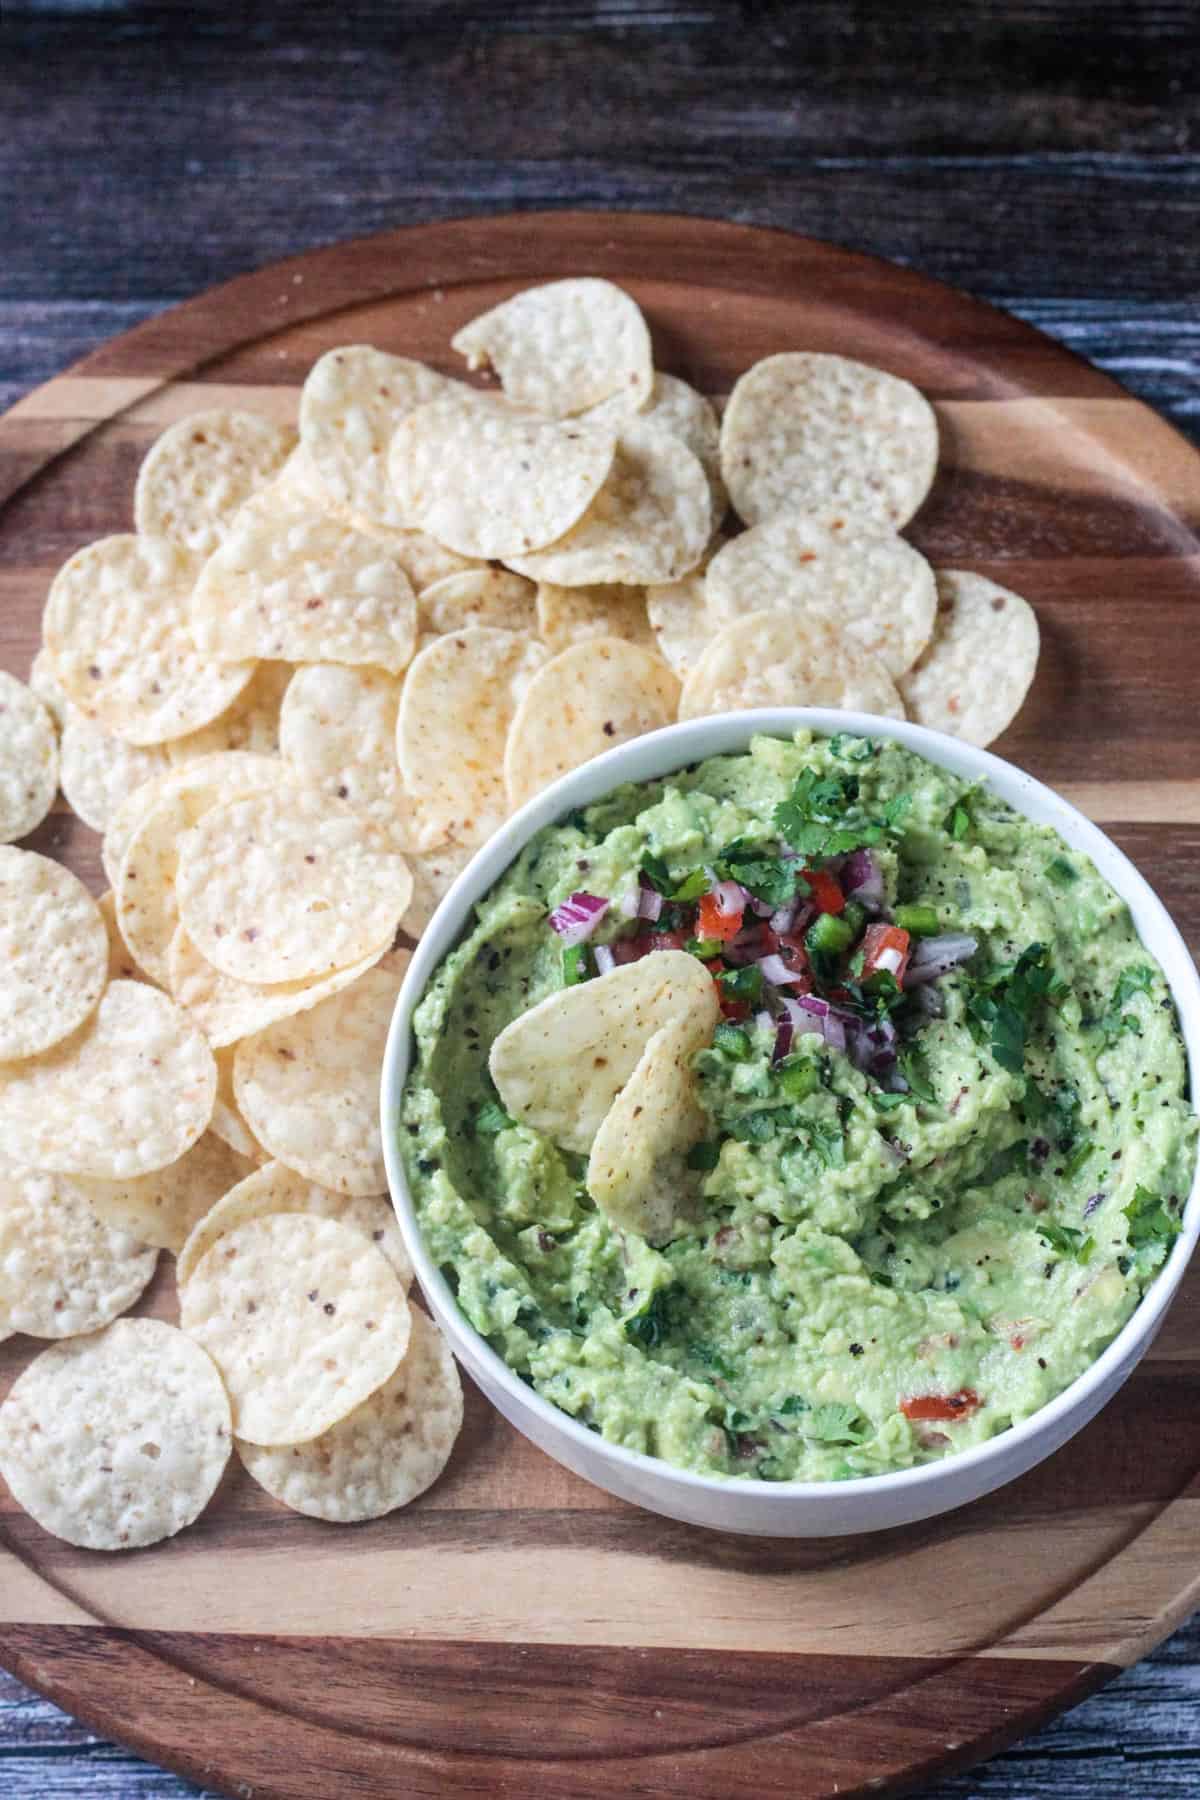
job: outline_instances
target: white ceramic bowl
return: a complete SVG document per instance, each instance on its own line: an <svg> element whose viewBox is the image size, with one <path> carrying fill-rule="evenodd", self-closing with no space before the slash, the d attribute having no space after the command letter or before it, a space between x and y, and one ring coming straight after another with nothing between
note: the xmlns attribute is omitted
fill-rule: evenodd
<svg viewBox="0 0 1200 1800"><path fill-rule="evenodd" d="M1180 1234L1163 1269L1120 1334L1081 1377L1031 1418L974 1449L920 1468L847 1481L782 1483L705 1477L611 1444L547 1402L522 1381L466 1320L422 1240L398 1149L397 1120L412 1049L411 1015L435 971L463 934L474 904L491 888L534 834L574 808L585 806L623 782L651 780L716 754L742 751L755 733L789 736L802 725L823 733L850 732L899 743L960 776L986 780L992 791L1029 819L1052 826L1070 846L1086 854L1127 904L1144 945L1162 967L1175 999L1187 1052L1193 1105L1200 1071L1200 980L1179 932L1142 876L1100 830L1054 792L998 757L909 723L820 709L784 709L719 716L678 724L619 747L572 772L523 807L469 864L443 900L415 953L398 999L386 1050L382 1080L383 1140L391 1194L423 1293L461 1362L505 1417L549 1455L611 1493L678 1520L735 1532L796 1537L842 1535L902 1525L938 1514L982 1496L1029 1470L1078 1433L1125 1381L1155 1336L1200 1233L1200 1178L1192 1186Z"/></svg>

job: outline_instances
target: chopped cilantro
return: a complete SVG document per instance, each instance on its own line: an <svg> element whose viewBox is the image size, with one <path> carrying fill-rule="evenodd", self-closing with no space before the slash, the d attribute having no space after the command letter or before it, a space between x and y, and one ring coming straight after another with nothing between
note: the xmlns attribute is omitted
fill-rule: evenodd
<svg viewBox="0 0 1200 1800"><path fill-rule="evenodd" d="M792 1101L801 1101L814 1092L819 1085L819 1076L816 1064L812 1059L798 1056L789 1056L779 1063L774 1070L775 1077L783 1093Z"/></svg>
<svg viewBox="0 0 1200 1800"><path fill-rule="evenodd" d="M737 1372L720 1351L714 1346L706 1342L697 1341L688 1345L688 1352L691 1357L720 1377L729 1380L735 1379Z"/></svg>
<svg viewBox="0 0 1200 1800"><path fill-rule="evenodd" d="M786 905L795 897L801 886L807 889L794 862L769 854L762 845L749 843L742 839L738 839L725 846L714 859L714 869L720 880L733 880L745 887L755 898L779 908Z"/></svg>
<svg viewBox="0 0 1200 1800"><path fill-rule="evenodd" d="M1058 1224L1050 1221L1038 1220L1036 1227L1037 1232L1058 1255L1065 1258L1070 1257L1084 1266L1090 1261L1095 1249L1094 1239L1077 1228Z"/></svg>
<svg viewBox="0 0 1200 1800"><path fill-rule="evenodd" d="M774 1113L768 1110L760 1110L744 1114L732 1121L730 1125L731 1134L739 1141L749 1143L764 1143L775 1135L777 1121Z"/></svg>
<svg viewBox="0 0 1200 1800"><path fill-rule="evenodd" d="M1123 1210L1129 1226L1129 1241L1132 1248L1138 1248L1145 1244L1158 1242L1169 1243L1177 1236L1181 1228L1180 1222L1168 1210L1161 1197L1139 1184L1130 1203Z"/></svg>
<svg viewBox="0 0 1200 1800"><path fill-rule="evenodd" d="M720 1022L714 1031L713 1046L731 1060L738 1061L746 1060L750 1056L752 1047L749 1035L741 1028L727 1022Z"/></svg>
<svg viewBox="0 0 1200 1800"><path fill-rule="evenodd" d="M686 1292L676 1282L666 1286L656 1289L645 1306L624 1321L624 1329L626 1337L645 1348L657 1348L669 1331L678 1322Z"/></svg>
<svg viewBox="0 0 1200 1800"><path fill-rule="evenodd" d="M859 785L857 778L849 775L819 777L809 768L798 775L788 799L775 807L772 821L786 843L805 856L830 856L880 842L889 831L897 831L908 804L907 795L887 804L882 818L872 818L863 813L858 803Z"/></svg>
<svg viewBox="0 0 1200 1800"><path fill-rule="evenodd" d="M568 987L584 982L589 976L587 947L584 943L564 948L562 952L562 964L563 986Z"/></svg>
<svg viewBox="0 0 1200 1800"><path fill-rule="evenodd" d="M760 998L763 988L763 970L756 964L749 964L744 967L723 971L718 978L722 993L728 998L754 1002Z"/></svg>
<svg viewBox="0 0 1200 1800"><path fill-rule="evenodd" d="M854 762L865 762L874 758L876 747L872 740L838 732L829 739L829 749L831 754L843 760Z"/></svg>
<svg viewBox="0 0 1200 1800"><path fill-rule="evenodd" d="M1071 1179L1080 1171L1092 1155L1094 1147L1090 1141L1085 1141L1076 1145L1061 1165L1061 1174L1064 1179Z"/></svg>
<svg viewBox="0 0 1200 1800"><path fill-rule="evenodd" d="M829 1122L818 1120L804 1120L803 1131L809 1147L827 1168L845 1167L845 1142L843 1134L839 1127Z"/></svg>
<svg viewBox="0 0 1200 1800"><path fill-rule="evenodd" d="M992 1053L999 1066L1019 1075L1024 1072L1024 1056L1028 1032L1036 1011L1043 1002L1060 998L1067 990L1067 984L1054 972L1047 946L1035 942L1024 950L1013 967L981 981L968 1002L968 1013L989 1036Z"/></svg>
<svg viewBox="0 0 1200 1800"><path fill-rule="evenodd" d="M965 806L957 802L952 809L945 827L954 841L962 841L966 836L970 826L970 816Z"/></svg>
<svg viewBox="0 0 1200 1800"><path fill-rule="evenodd" d="M498 1103L489 1101L484 1103L477 1111L474 1122L476 1131L484 1135L494 1135L513 1127L516 1122Z"/></svg>
<svg viewBox="0 0 1200 1800"><path fill-rule="evenodd" d="M720 1144L714 1141L699 1141L687 1153L686 1164L689 1169L697 1171L710 1171L718 1165L720 1151Z"/></svg>
<svg viewBox="0 0 1200 1800"><path fill-rule="evenodd" d="M1062 855L1056 855L1045 866L1045 875L1056 884L1064 887L1069 886L1079 879L1078 872L1070 861Z"/></svg>
<svg viewBox="0 0 1200 1800"><path fill-rule="evenodd" d="M1125 1031L1138 1031L1138 1021L1134 1014L1124 1012L1125 1005L1139 992L1150 992L1153 981L1153 971L1148 965L1135 965L1122 972L1116 984L1109 1007L1099 1023L1108 1038L1114 1038Z"/></svg>
<svg viewBox="0 0 1200 1800"><path fill-rule="evenodd" d="M803 1428L804 1435L811 1440L832 1444L857 1444L863 1441L869 1429L869 1424L855 1408L843 1403L829 1402L816 1407L806 1416Z"/></svg>
<svg viewBox="0 0 1200 1800"><path fill-rule="evenodd" d="M640 869L640 874L647 884L664 897L669 897L675 885L665 861L657 855L647 850L643 854Z"/></svg>
<svg viewBox="0 0 1200 1800"><path fill-rule="evenodd" d="M892 1112L912 1099L910 1094L880 1090L871 1090L870 1097L877 1110L886 1113Z"/></svg>
<svg viewBox="0 0 1200 1800"><path fill-rule="evenodd" d="M808 1412L810 1408L808 1401L798 1394L793 1394L788 1396L777 1406L769 1410L780 1416L796 1416Z"/></svg>
<svg viewBox="0 0 1200 1800"><path fill-rule="evenodd" d="M931 1083L923 1059L915 1048L908 1048L900 1051L897 1060L900 1071L912 1094L919 1100L932 1105L938 1105L938 1096Z"/></svg>
<svg viewBox="0 0 1200 1800"><path fill-rule="evenodd" d="M702 868L698 868L687 875L673 890L670 897L675 903L689 903L698 899L709 890L711 884L707 872Z"/></svg>

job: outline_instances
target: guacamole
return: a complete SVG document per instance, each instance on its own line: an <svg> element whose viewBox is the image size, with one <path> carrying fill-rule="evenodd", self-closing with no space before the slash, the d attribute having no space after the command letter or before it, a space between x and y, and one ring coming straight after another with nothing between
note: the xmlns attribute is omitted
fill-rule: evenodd
<svg viewBox="0 0 1200 1800"><path fill-rule="evenodd" d="M478 908L474 926L441 967L415 1013L417 1050L398 1129L424 1238L470 1322L533 1389L608 1440L707 1475L774 1480L851 1478L905 1468L961 1451L1030 1416L1083 1372L1125 1323L1169 1252L1192 1180L1196 1143L1181 1040L1169 992L1119 899L1085 858L993 797L896 745L800 732L793 743L769 737L660 781L628 786L539 834ZM706 962L719 995L721 1020L689 1063L703 1127L679 1164L679 1206L656 1242L617 1226L587 1192L587 1157L510 1116L488 1075L489 1048L506 1025L549 995L669 946Z"/></svg>

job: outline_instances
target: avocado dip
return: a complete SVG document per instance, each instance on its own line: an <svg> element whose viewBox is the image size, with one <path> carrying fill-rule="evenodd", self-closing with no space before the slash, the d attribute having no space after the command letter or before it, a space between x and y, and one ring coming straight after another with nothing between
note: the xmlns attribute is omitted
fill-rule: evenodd
<svg viewBox="0 0 1200 1800"><path fill-rule="evenodd" d="M474 926L438 970L415 1013L417 1055L401 1107L400 1140L421 1229L465 1316L527 1384L606 1439L703 1475L783 1481L842 1479L913 1467L974 1446L1035 1412L1082 1374L1129 1318L1177 1236L1197 1154L1183 1048L1165 980L1137 937L1127 910L1087 859L989 794L896 745L800 731L793 742L768 737L660 781L629 785L538 834L476 910ZM510 1116L489 1076L489 1050L504 1027L560 990L594 982L659 949L687 950L709 967L721 1009L710 1040L689 1057L699 1134L678 1161L675 1219L654 1242L618 1224L588 1194L588 1158Z"/></svg>

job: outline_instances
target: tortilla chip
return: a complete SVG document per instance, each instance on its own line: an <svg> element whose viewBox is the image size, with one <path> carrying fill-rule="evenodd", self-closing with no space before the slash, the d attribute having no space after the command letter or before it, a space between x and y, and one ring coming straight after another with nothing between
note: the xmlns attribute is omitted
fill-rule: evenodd
<svg viewBox="0 0 1200 1800"><path fill-rule="evenodd" d="M638 408L650 395L653 376L651 342L645 321L633 297L606 280L585 277L563 280L526 289L463 326L451 341L473 370L491 368L498 374L508 399L557 418L576 414L618 393Z"/></svg>
<svg viewBox="0 0 1200 1800"><path fill-rule="evenodd" d="M906 716L893 682L882 665L849 644L840 631L819 617L760 611L742 615L713 638L684 684L679 711L680 719L747 709L793 706L830 707L899 718Z"/></svg>
<svg viewBox="0 0 1200 1800"><path fill-rule="evenodd" d="M106 1225L143 1243L178 1254L197 1223L211 1211L220 1198L250 1173L252 1165L209 1130L175 1163L160 1171L120 1182L84 1177L69 1178L72 1188Z"/></svg>
<svg viewBox="0 0 1200 1800"><path fill-rule="evenodd" d="M108 942L104 923L94 898L67 868L39 854L0 845L0 1061L37 1055L72 1034L96 1007L108 979Z"/></svg>
<svg viewBox="0 0 1200 1800"><path fill-rule="evenodd" d="M207 557L219 546L242 504L276 477L296 443L296 431L252 412L221 408L191 414L169 426L156 441L141 464L134 496L135 523L139 534L169 539L196 556Z"/></svg>
<svg viewBox="0 0 1200 1800"><path fill-rule="evenodd" d="M59 750L53 715L42 699L12 675L0 669L0 843L11 843L30 834L44 819L53 805L59 778Z"/></svg>
<svg viewBox="0 0 1200 1800"><path fill-rule="evenodd" d="M677 678L657 656L623 640L607 637L582 642L552 658L533 678L514 714L505 749L504 772L509 804L515 809L569 770L618 745L675 721L680 692Z"/></svg>
<svg viewBox="0 0 1200 1800"><path fill-rule="evenodd" d="M690 1063L692 1055L710 1040L713 1028L702 1015L691 1014L664 1027L649 1040L637 1065L599 1127L591 1149L586 1178L587 1191L617 1227L659 1243L672 1235L675 1222L688 1214L699 1193L699 1176L687 1168L687 1153L703 1138L709 1121L696 1101Z"/></svg>
<svg viewBox="0 0 1200 1800"><path fill-rule="evenodd" d="M511 571L483 566L439 580L422 591L419 598L419 620L422 631L441 634L476 626L533 634L537 627L534 585Z"/></svg>
<svg viewBox="0 0 1200 1800"><path fill-rule="evenodd" d="M158 1252L125 1228L100 1218L76 1183L66 1176L32 1172L0 1176L0 1321L6 1329L48 1339L59 1339L99 1330L136 1303L154 1275Z"/></svg>
<svg viewBox="0 0 1200 1800"><path fill-rule="evenodd" d="M537 631L553 655L576 644L600 637L619 638L653 652L657 651L657 643L650 628L643 591L639 588L613 584L570 588L542 582L537 589Z"/></svg>
<svg viewBox="0 0 1200 1800"><path fill-rule="evenodd" d="M635 1070L650 1040L664 1027L684 1018L694 1021L697 1032L710 1038L720 1015L713 978L698 959L683 950L663 950L551 995L509 1023L495 1039L489 1057L489 1070L503 1106L517 1121L544 1133L563 1148L586 1156L616 1097Z"/></svg>
<svg viewBox="0 0 1200 1800"><path fill-rule="evenodd" d="M914 669L898 684L911 718L918 724L954 735L980 747L989 744L1005 730L1021 708L1036 672L1040 638L1035 612L1020 595L972 572L947 570L937 572L938 616L932 640Z"/></svg>
<svg viewBox="0 0 1200 1800"><path fill-rule="evenodd" d="M335 803L342 803L383 830L394 848L404 852L420 847L423 833L410 797L401 780L396 748L396 731L402 679L377 669L318 664L297 669L286 693L280 715L280 743L284 759L313 790Z"/></svg>
<svg viewBox="0 0 1200 1800"><path fill-rule="evenodd" d="M934 410L917 388L896 376L841 356L810 352L787 352L762 359L739 377L725 410L721 431L721 467L732 503L744 522L754 525L782 511L801 512L815 524L834 529L852 526L878 532L900 529L914 514L930 489L937 466L938 434Z"/></svg>
<svg viewBox="0 0 1200 1800"><path fill-rule="evenodd" d="M189 762L211 754L233 752L273 755L279 751L279 718L283 696L295 670L295 664L279 661L261 661L248 685L226 711L201 729L185 737L172 740L165 748L171 763Z"/></svg>

